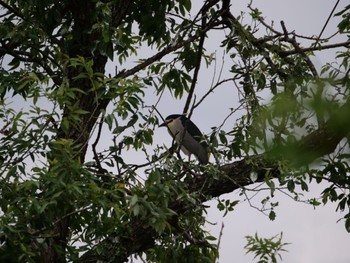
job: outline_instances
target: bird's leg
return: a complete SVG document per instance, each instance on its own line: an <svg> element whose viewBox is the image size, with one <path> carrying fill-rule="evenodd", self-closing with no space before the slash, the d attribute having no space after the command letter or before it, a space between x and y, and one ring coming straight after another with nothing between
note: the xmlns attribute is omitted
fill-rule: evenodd
<svg viewBox="0 0 350 263"><path fill-rule="evenodd" d="M180 155L181 147L181 143L179 144L177 143L175 137L176 139L176 137L179 133L178 131L173 137L173 145L176 144L177 146L176 154L177 154L178 159L182 160L181 153Z"/></svg>
<svg viewBox="0 0 350 263"><path fill-rule="evenodd" d="M172 149L171 153L172 155L175 151L177 156L180 160L181 158L180 152L180 148L181 146L176 143L175 137L176 135L173 137L172 144L171 149Z"/></svg>
<svg viewBox="0 0 350 263"><path fill-rule="evenodd" d="M178 147L177 152L176 151L178 159L182 160L180 159L182 159L180 152L180 147Z"/></svg>

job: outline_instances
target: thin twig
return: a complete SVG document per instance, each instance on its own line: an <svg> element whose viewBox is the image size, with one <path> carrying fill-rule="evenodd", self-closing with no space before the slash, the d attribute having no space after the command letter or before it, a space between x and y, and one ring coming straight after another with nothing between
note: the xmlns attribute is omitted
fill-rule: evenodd
<svg viewBox="0 0 350 263"><path fill-rule="evenodd" d="M346 41L344 42L343 42L332 44L325 45L316 47L312 46L305 48L301 48L302 53L303 52L314 51L318 51L335 48L344 47L349 48L350 46L350 41ZM299 53L300 52L294 49L292 50L282 51L278 51L278 54L282 56L287 56Z"/></svg>
<svg viewBox="0 0 350 263"><path fill-rule="evenodd" d="M317 44L317 43L320 39L322 35L330 20L332 16L340 1L341 0L337 0L337 1L331 12L328 17L318 37L316 44Z"/></svg>
<svg viewBox="0 0 350 263"><path fill-rule="evenodd" d="M96 147L100 139L103 125L104 121L104 114L103 116L102 114L101 119L98 125L98 129L96 138L93 144L92 145L92 149L94 157L95 163L96 161L97 168L101 171L105 171L105 169L103 169L98 156L96 149Z"/></svg>
<svg viewBox="0 0 350 263"><path fill-rule="evenodd" d="M201 34L198 46L198 50L195 68L192 80L191 86L189 92L183 112L184 114L188 113L189 120L191 116L193 111L193 107L189 113L188 112L188 111L193 95L197 82L199 72L201 64L201 62L203 51L203 47L205 39L205 34ZM203 30L206 26L206 22L205 9L203 9L202 12L202 28Z"/></svg>
<svg viewBox="0 0 350 263"><path fill-rule="evenodd" d="M217 248L218 250L220 247L221 241L222 239L224 226L224 222L222 222L220 231L218 239Z"/></svg>
<svg viewBox="0 0 350 263"><path fill-rule="evenodd" d="M193 110L199 106L203 101L207 97L217 88L224 83L235 80L235 78L228 78L230 79L226 79L216 83L213 87L208 90L197 103L192 106Z"/></svg>

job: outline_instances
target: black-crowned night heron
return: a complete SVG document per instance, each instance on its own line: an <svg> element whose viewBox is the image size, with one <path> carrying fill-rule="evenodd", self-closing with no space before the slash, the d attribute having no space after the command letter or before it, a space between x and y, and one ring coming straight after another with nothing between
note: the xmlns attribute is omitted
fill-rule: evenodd
<svg viewBox="0 0 350 263"><path fill-rule="evenodd" d="M189 119L183 115L177 114L173 114L166 117L165 122L159 127L166 126L170 134L181 148L181 149L186 155L190 156L191 154L195 155L198 160L201 164L208 164L209 151L208 153L209 148L207 143L203 140L203 136L201 132L197 126Z"/></svg>

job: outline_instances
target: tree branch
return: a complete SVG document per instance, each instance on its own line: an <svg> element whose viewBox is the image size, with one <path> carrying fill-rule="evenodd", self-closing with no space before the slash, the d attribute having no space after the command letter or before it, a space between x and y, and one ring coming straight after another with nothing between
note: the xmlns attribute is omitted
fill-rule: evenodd
<svg viewBox="0 0 350 263"><path fill-rule="evenodd" d="M305 53L297 42L294 35L292 38L290 38L284 22L285 21L281 21L281 25L284 33L284 40L290 43L291 43L294 48L298 53L304 59L313 75L316 79L318 76L318 75L317 71L315 67L308 56Z"/></svg>
<svg viewBox="0 0 350 263"><path fill-rule="evenodd" d="M119 4L115 3L112 7L111 26L116 28L117 27L120 25L125 16L129 10L131 6L132 2L131 0L123 0L125 1L120 1Z"/></svg>
<svg viewBox="0 0 350 263"><path fill-rule="evenodd" d="M313 46L305 48L301 48L302 53L303 52L314 51L319 51L323 50L336 48L343 47L349 48L350 46L350 41L346 41L344 42L343 42L331 44L319 46ZM295 49L291 50L283 51L279 51L278 53L283 56L287 56L299 53L301 53Z"/></svg>
<svg viewBox="0 0 350 263"><path fill-rule="evenodd" d="M114 78L119 79L127 78L128 77L142 70L156 61L161 59L172 52L177 50L194 41L198 38L205 34L208 31L216 25L215 22L216 21L212 21L206 25L206 27L199 31L194 35L185 40L180 42L175 42L178 40L176 40L171 44L167 46L162 50L156 54L146 59L141 63L132 68L127 70L123 70L116 74Z"/></svg>
<svg viewBox="0 0 350 263"><path fill-rule="evenodd" d="M0 3L0 5L11 12L18 17L22 19L24 19L23 15L22 15L18 9L13 7L1 0Z"/></svg>
<svg viewBox="0 0 350 263"><path fill-rule="evenodd" d="M190 118L192 114L193 108L192 108L191 112L188 112L193 95L195 87L196 87L198 76L201 64L202 55L203 53L203 49L205 38L205 33L204 33L200 35L200 37L198 46L198 50L196 63L192 81L190 89L183 112L184 114L188 114L188 118ZM207 18L206 13L209 9L211 7L216 3L219 1L217 0L213 0L215 1L207 1L200 11L202 15L201 26L203 32L207 25Z"/></svg>
<svg viewBox="0 0 350 263"><path fill-rule="evenodd" d="M51 58L40 51L42 50L37 50L42 56L42 58L37 57L33 56L30 52L15 50L15 47L7 45L1 41L0 42L1 46L0 47L0 57L2 57L6 54L11 56L17 59L22 62L27 63L35 63L39 65L47 74L51 76L54 82L58 87L61 83L62 81L59 77L55 76L57 75L51 68L51 67L46 64L47 59L48 60L54 64L60 69L60 65Z"/></svg>

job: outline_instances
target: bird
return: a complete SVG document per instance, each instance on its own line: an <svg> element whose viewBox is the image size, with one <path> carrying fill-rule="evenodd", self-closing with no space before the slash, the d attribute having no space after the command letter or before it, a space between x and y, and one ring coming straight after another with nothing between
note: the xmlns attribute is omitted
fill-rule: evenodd
<svg viewBox="0 0 350 263"><path fill-rule="evenodd" d="M201 132L197 126L189 119L185 115L181 114L173 114L166 117L165 121L158 127L167 127L169 133L174 139L184 153L190 157L191 154L195 155L198 160L200 164L207 164L209 161L209 147L207 143L203 140L203 136Z"/></svg>

